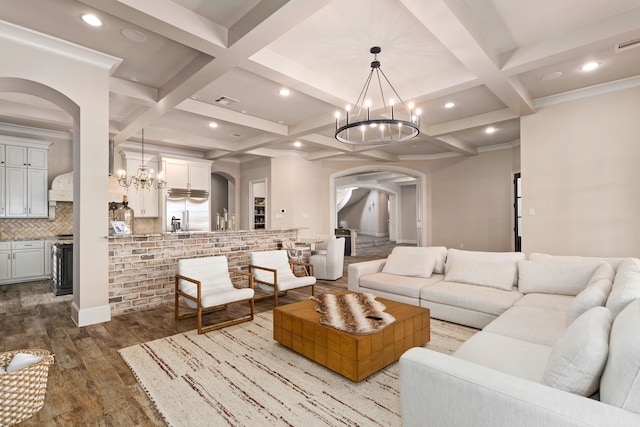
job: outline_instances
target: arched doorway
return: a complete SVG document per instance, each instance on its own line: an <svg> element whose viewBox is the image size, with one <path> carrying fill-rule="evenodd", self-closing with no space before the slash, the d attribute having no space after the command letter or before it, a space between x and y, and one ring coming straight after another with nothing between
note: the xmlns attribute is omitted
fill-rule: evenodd
<svg viewBox="0 0 640 427"><path fill-rule="evenodd" d="M369 166L356 167L335 173L330 176L330 226L331 230L335 229L339 224L338 220L337 193L338 188L355 187L362 187L384 192L389 195L389 238L401 242L405 240L418 246L423 246L427 244L426 203L426 174L409 168L390 165L373 167ZM415 189L412 191L406 191L411 185Z"/></svg>

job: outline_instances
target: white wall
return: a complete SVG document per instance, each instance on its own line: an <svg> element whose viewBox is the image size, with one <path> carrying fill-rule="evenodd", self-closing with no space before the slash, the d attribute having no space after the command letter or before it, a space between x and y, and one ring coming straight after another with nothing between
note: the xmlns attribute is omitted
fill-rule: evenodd
<svg viewBox="0 0 640 427"><path fill-rule="evenodd" d="M513 165L512 150L505 149L485 153L471 157L459 156L431 161L429 216L431 223L431 244L472 250L495 251L512 251L512 177Z"/></svg>
<svg viewBox="0 0 640 427"><path fill-rule="evenodd" d="M521 131L523 211L523 251L591 256L640 256L640 88L634 88L542 108L537 114L521 118ZM535 210L535 215L528 215L531 209Z"/></svg>
<svg viewBox="0 0 640 427"><path fill-rule="evenodd" d="M416 212L416 205L417 201L416 196L416 185L406 185L401 187L400 196L399 200L402 202L399 208L400 223L400 227L398 239L397 238L398 243L416 244L418 239L416 225L417 221Z"/></svg>

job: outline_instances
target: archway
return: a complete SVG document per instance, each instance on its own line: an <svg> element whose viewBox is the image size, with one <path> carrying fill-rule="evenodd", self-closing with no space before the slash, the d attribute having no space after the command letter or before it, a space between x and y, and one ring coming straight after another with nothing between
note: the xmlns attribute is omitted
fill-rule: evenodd
<svg viewBox="0 0 640 427"><path fill-rule="evenodd" d="M337 219L336 191L338 187L345 185L345 177L356 177L368 174L393 174L397 180L402 180L401 176L414 179L416 188L415 193L415 202L416 242L417 247L426 245L428 241L427 236L426 214L427 210L426 201L426 176L424 173L411 169L403 167L390 165L384 165L380 166L365 166L357 167L330 174L330 230L335 229L338 224ZM398 230L402 225L402 218L396 214L400 211L402 203L402 198L400 192L395 189L378 184L368 184L367 187L383 191L389 194L390 216L389 233L397 235ZM337 181L341 181L339 185Z"/></svg>

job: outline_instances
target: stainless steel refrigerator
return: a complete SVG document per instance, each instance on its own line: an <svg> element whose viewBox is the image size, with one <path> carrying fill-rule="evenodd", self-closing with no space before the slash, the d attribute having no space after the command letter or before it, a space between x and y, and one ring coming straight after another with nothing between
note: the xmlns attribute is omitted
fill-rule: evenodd
<svg viewBox="0 0 640 427"><path fill-rule="evenodd" d="M166 230L172 231L172 218L178 219L180 224L179 231L210 231L210 215L209 196L208 192L200 190L174 189L169 189L166 201Z"/></svg>

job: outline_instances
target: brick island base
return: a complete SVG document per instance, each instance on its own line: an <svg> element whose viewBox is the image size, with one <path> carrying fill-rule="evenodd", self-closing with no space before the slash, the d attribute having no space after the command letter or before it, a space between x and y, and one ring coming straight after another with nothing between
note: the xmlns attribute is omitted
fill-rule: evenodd
<svg viewBox="0 0 640 427"><path fill-rule="evenodd" d="M376 298L387 307L386 311L395 317L396 321L377 333L363 335L347 333L328 326L322 325L319 321L321 314L315 311L316 301L306 300L274 308L273 325L274 339L285 346L355 382L358 382L396 361L408 349L426 344L430 339L430 318L428 309L389 300Z"/></svg>

